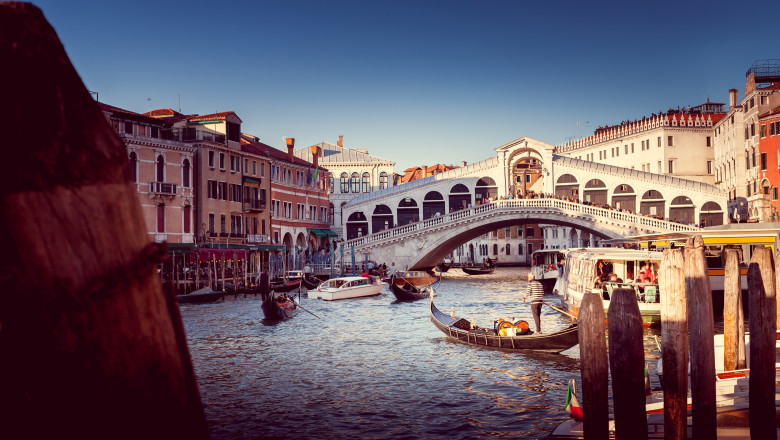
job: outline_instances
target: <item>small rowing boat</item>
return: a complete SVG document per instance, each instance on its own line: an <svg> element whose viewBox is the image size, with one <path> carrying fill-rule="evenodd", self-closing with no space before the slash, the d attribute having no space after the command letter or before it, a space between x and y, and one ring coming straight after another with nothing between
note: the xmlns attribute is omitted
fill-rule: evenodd
<svg viewBox="0 0 780 440"><path fill-rule="evenodd" d="M430 297L431 291L435 291L440 282L441 278L437 279L434 283L426 286L417 286L410 282L406 282L402 277L392 276L390 282L390 289L398 301L413 301Z"/></svg>

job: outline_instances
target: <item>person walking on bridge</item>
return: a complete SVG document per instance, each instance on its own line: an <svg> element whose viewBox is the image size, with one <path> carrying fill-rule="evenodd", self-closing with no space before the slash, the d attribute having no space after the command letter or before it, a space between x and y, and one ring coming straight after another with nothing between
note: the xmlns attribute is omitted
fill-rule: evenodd
<svg viewBox="0 0 780 440"><path fill-rule="evenodd" d="M528 272L528 285L523 297L523 301L524 303L529 296L531 300L531 309L533 316L537 333L541 333L541 310L543 302L544 290L542 284L536 280L533 272Z"/></svg>

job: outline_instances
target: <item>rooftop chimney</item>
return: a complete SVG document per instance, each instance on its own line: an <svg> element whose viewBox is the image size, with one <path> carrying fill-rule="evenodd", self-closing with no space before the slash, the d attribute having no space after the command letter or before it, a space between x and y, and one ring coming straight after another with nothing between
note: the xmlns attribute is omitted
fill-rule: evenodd
<svg viewBox="0 0 780 440"><path fill-rule="evenodd" d="M423 178L427 177L428 173L428 167L425 165L424 165L421 167L422 171L422 178Z"/></svg>
<svg viewBox="0 0 780 440"><path fill-rule="evenodd" d="M339 135L339 139L336 146L343 147L343 135Z"/></svg>
<svg viewBox="0 0 780 440"><path fill-rule="evenodd" d="M314 168L318 168L318 160L320 153L320 148L318 145L314 145L310 147L311 149L313 160L313 164Z"/></svg>
<svg viewBox="0 0 780 440"><path fill-rule="evenodd" d="M729 108L730 110L736 108L738 105L738 90L736 89L730 89L729 92Z"/></svg>
<svg viewBox="0 0 780 440"><path fill-rule="evenodd" d="M466 161L462 161L462 167L466 167L467 166L467 162Z"/></svg>
<svg viewBox="0 0 780 440"><path fill-rule="evenodd" d="M295 139L293 138L285 138L285 140L288 150L288 158L290 162L293 162L294 156L294 152L293 154Z"/></svg>

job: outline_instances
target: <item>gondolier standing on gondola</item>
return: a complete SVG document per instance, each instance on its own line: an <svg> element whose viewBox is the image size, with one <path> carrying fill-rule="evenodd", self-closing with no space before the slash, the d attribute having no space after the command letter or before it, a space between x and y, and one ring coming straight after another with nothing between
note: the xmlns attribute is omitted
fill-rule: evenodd
<svg viewBox="0 0 780 440"><path fill-rule="evenodd" d="M541 310L543 302L544 289L541 283L535 279L533 272L528 272L528 285L523 297L524 303L529 296L531 300L531 308L536 328L536 333L541 333Z"/></svg>

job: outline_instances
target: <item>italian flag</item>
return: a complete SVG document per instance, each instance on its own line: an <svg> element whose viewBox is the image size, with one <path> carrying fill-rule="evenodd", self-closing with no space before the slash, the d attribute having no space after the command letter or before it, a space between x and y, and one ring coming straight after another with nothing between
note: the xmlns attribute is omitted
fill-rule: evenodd
<svg viewBox="0 0 780 440"><path fill-rule="evenodd" d="M569 381L566 400L566 405L565 409L568 414L577 421L583 421L583 415L582 410L577 400L576 395L576 384L574 379Z"/></svg>

